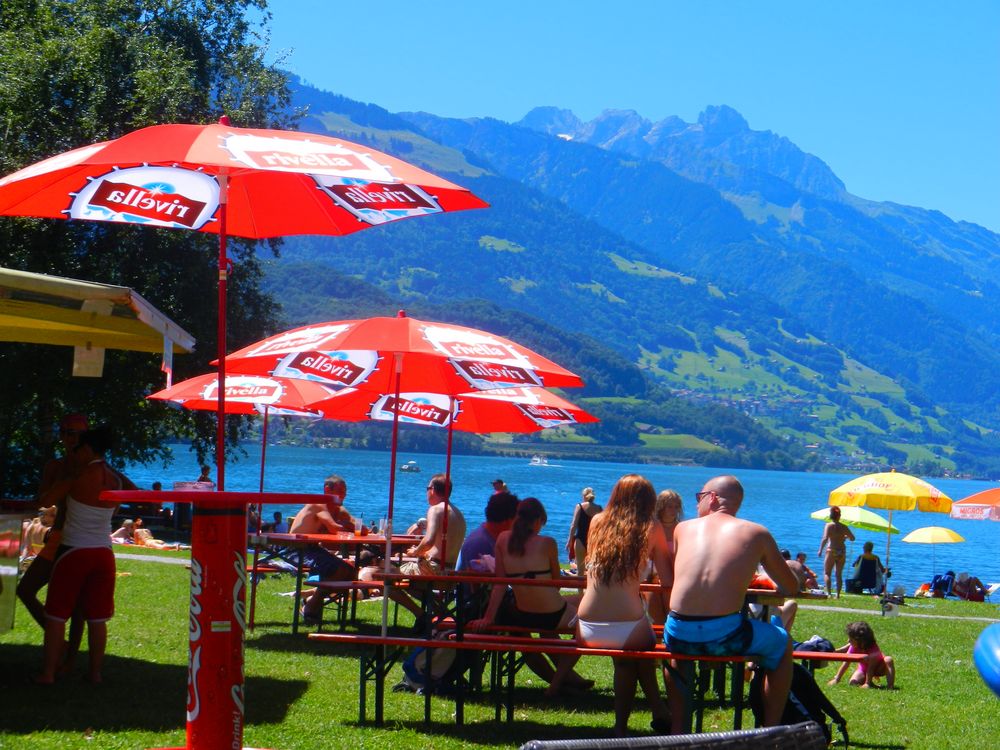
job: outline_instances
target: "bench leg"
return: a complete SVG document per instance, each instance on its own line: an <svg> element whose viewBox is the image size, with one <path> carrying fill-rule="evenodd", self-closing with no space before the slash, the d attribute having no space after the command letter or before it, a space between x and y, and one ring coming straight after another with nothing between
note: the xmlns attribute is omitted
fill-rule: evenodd
<svg viewBox="0 0 1000 750"><path fill-rule="evenodd" d="M666 689L671 697L672 712L673 714L674 700L679 701L682 714L680 731L685 734L691 734L695 706L696 674L695 663L690 661L682 661L674 663L667 661L664 665L664 682L667 687L667 674L670 674L672 685ZM677 693L676 698L672 693Z"/></svg>

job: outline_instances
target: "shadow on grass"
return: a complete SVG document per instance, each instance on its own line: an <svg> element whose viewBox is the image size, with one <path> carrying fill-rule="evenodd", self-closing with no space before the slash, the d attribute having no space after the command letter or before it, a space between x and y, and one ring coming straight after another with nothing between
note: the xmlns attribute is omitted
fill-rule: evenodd
<svg viewBox="0 0 1000 750"><path fill-rule="evenodd" d="M139 658L128 658L108 654L103 671L104 683L95 687L84 680L87 653L83 652L74 672L48 687L31 683L31 676L38 672L41 664L41 649L35 645L0 645L0 663L3 667L0 677L0 694L4 695L4 731L16 733L26 733L43 729L58 731L81 732L89 728L97 730L141 730L161 732L183 729L185 725L187 670L185 666L153 663ZM280 723L286 718L289 707L303 695L310 685L306 680L282 680L266 677L248 677L244 687L251 723Z"/></svg>

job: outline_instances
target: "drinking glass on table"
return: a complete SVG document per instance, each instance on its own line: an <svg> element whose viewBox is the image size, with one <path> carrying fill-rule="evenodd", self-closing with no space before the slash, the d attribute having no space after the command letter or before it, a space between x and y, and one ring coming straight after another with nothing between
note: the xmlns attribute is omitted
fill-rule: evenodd
<svg viewBox="0 0 1000 750"><path fill-rule="evenodd" d="M354 533L359 536L362 526L362 522L360 518L356 518L354 521Z"/></svg>

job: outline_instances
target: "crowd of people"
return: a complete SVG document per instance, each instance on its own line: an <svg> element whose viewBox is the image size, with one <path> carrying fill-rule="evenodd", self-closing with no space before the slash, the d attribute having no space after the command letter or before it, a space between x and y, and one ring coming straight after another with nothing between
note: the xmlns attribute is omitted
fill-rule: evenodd
<svg viewBox="0 0 1000 750"><path fill-rule="evenodd" d="M693 517L685 520L681 495L670 489L659 492L639 473L621 476L602 505L592 487L584 487L574 508L565 547L572 566L562 571L557 540L543 533L549 517L542 501L532 496L521 500L498 478L485 506L485 519L467 535L465 514L453 501L450 477L435 473L426 486L426 515L407 530L418 537L392 569L407 576L432 575L453 570L511 578L556 580L568 572L587 577L581 594L566 597L556 586L491 586L467 619L470 630L509 626L551 635L572 630L580 645L623 650L652 648L659 637L653 626L662 626L662 637L671 653L697 655L755 654L763 675L763 724L779 722L792 682L792 628L796 606L791 600L771 622L751 617L744 606L747 589L763 580L780 594L790 597L820 584L801 551L793 559L762 525L739 517L744 491L736 476L714 476L696 493ZM18 586L18 596L44 631L44 664L36 681L49 684L72 666L87 624L90 680L99 683L109 621L114 613L115 564L112 543L161 546L139 518L127 518L111 533L109 522L117 505L99 500L103 490L135 488L129 480L106 463L113 437L107 428L90 429L85 418L73 414L61 422L62 456L46 464L39 487L40 513L24 529L32 559ZM667 677L667 701L662 694L654 661L614 657L614 726L616 734L626 735L638 688L643 690L655 732L678 731L684 705ZM295 534L355 532L366 527L346 507L347 481L335 473L323 481L323 500L305 505L290 520L275 511L267 524L251 517L253 530ZM386 563L370 550L353 560L340 548L313 544L306 550L306 563L321 580L376 580ZM852 622L843 652L868 654L850 683L871 687L879 677L894 686L896 665L880 651L869 626ZM831 595L840 596L847 541L855 538L833 507L820 544L825 588ZM594 685L576 671L576 657L549 658L525 653L525 663L547 683L547 696L581 693ZM414 632L431 632L418 583L405 588L388 587L388 596L414 615ZM321 587L303 593L301 615L307 625L321 622L326 593ZM868 545L857 563L881 564ZM49 586L44 606L36 596L46 582ZM643 583L658 583L660 587L642 592ZM975 592L977 580L959 582ZM209 481L207 466L198 481Z"/></svg>

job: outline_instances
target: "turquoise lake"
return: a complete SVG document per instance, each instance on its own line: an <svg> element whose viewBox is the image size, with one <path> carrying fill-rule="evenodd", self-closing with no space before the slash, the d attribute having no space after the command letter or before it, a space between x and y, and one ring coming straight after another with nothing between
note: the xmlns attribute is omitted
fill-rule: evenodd
<svg viewBox="0 0 1000 750"><path fill-rule="evenodd" d="M571 516L583 487L592 486L603 505L617 479L625 473L637 472L646 476L658 490L673 488L681 493L687 513L694 512L694 494L708 478L729 471L725 469L579 461L552 459L549 466L532 466L526 458L459 456L452 458L453 500L465 514L470 530L481 522L494 478L502 478L519 497L535 496L544 503L550 519L543 532L556 538L561 550L567 538ZM903 584L909 594L935 572L966 570L986 582L1000 581L1000 522L956 520L946 515L914 511L893 513L892 522L902 533L892 536L889 565L894 573L890 585ZM741 469L732 471L743 483L747 494L739 515L769 527L780 547L807 552L809 566L821 574L821 561L816 554L824 526L808 514L826 506L829 492L852 477L844 474L782 472ZM368 521L386 515L391 455L385 452L270 446L266 455L265 490L273 492L321 493L323 478L332 473L342 474L348 483L347 508ZM413 459L422 468L420 473L395 472L395 528L399 530L426 513L425 487L428 476L445 468L445 455L400 453L396 466ZM147 488L158 479L168 490L174 481L192 481L199 475L196 458L183 446L175 446L175 460L168 468L132 466L127 473L140 487ZM260 480L260 445L246 444L247 457L226 464L226 490L258 491ZM902 536L922 526L946 526L965 537L965 543L933 545L901 543ZM956 500L995 485L990 482L932 478L930 482ZM863 541L874 540L878 556L886 560L886 535L856 530L857 541L848 548L848 563L860 554ZM290 516L299 509L294 505L265 506L265 520L277 509Z"/></svg>

